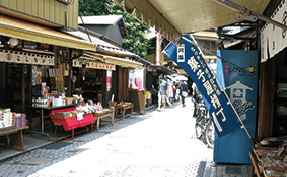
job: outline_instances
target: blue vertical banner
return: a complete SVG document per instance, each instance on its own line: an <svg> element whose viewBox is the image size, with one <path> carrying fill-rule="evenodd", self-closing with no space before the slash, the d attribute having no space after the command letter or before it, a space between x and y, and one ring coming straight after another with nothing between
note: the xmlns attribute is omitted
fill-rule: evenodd
<svg viewBox="0 0 287 177"><path fill-rule="evenodd" d="M259 60L258 51L250 51L228 50L220 50L222 51L217 51L217 55L222 58L223 58L229 62L234 64L238 67L233 66L219 59L217 61L217 67L216 74L221 83L224 87L226 92L238 114L240 118L247 130L250 136L255 140L256 128L257 107L258 83L258 78L238 68L239 67L250 72L254 74L254 75L258 75L258 64ZM235 133L221 138L215 138L214 155L214 162L229 163L235 163L250 164L251 162L250 158L248 153L253 149L254 145L249 139L244 130L241 129Z"/></svg>
<svg viewBox="0 0 287 177"><path fill-rule="evenodd" d="M199 49L193 44L189 42L183 38L181 47L171 43L165 50L165 54L186 72L196 84L203 98L208 109L209 113L212 118L216 132L219 138L235 132L240 129L240 125L236 116L231 107L228 103L228 101L217 81L215 76L212 72L208 66ZM188 35L182 36L190 40L191 40Z"/></svg>
<svg viewBox="0 0 287 177"><path fill-rule="evenodd" d="M258 79L254 76L247 73L246 71L252 73L257 76L258 74L258 62L259 58L258 55L258 51L246 51L224 50L217 51L217 55L225 59L229 62L235 64L237 67L230 65L227 63L223 63L220 59L217 63L217 71L216 75L224 87L228 96L230 99L232 104L240 118L243 123L251 136L255 139L255 134L257 110L257 101ZM237 68L239 67L244 69L244 70Z"/></svg>

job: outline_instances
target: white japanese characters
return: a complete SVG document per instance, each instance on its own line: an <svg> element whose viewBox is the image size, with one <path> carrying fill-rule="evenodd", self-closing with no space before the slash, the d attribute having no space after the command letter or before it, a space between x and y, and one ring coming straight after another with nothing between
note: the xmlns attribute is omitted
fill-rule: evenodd
<svg viewBox="0 0 287 177"><path fill-rule="evenodd" d="M209 68L201 55L202 54L198 51L193 47L192 46L191 51L195 53L194 54L186 63L190 66L192 71L196 73L197 77L198 80L202 82L203 87L204 87L207 94L210 98L211 102L211 104L215 110L216 111L211 113L213 117L214 122L219 132L223 131L222 127L219 122L225 122L226 121L226 117L223 110L225 110L221 107L222 105L218 97L221 93L218 87L216 82L215 77ZM178 55L177 61L178 60L182 58ZM179 52L178 50L178 54L182 51L181 47ZM220 119L221 121L217 121Z"/></svg>

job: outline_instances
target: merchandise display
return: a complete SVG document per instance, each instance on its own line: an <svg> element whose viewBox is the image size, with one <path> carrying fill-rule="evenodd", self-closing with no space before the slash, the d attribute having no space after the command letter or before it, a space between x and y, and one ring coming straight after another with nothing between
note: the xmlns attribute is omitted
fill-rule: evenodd
<svg viewBox="0 0 287 177"><path fill-rule="evenodd" d="M58 95L60 94L54 93L48 93L47 96L35 98L32 99L32 106L36 107L41 106L45 106L49 107L53 106L57 107L58 106L64 106L76 104L82 103L84 100L84 98L80 95L81 96L65 97Z"/></svg>
<svg viewBox="0 0 287 177"><path fill-rule="evenodd" d="M265 176L270 177L287 177L287 170L278 169L266 168L264 171Z"/></svg>
<svg viewBox="0 0 287 177"><path fill-rule="evenodd" d="M0 113L1 117L0 124L0 129L2 128L13 127L18 128L25 127L26 125L26 114L24 114L12 112L10 108L2 109L0 107Z"/></svg>
<svg viewBox="0 0 287 177"><path fill-rule="evenodd" d="M258 141L254 148L254 150L249 152L250 158L252 159L252 163L254 168L258 167L257 172L263 175L268 177L271 176L280 176L278 177L284 176L282 177L287 176L287 136L282 136L284 137L269 137L265 138L260 141Z"/></svg>
<svg viewBox="0 0 287 177"><path fill-rule="evenodd" d="M72 111L56 112L52 114L51 115L52 119L67 119L73 117L77 117L79 113L80 114L82 115L85 114L95 113L99 113L103 112L103 109L101 104L100 103L91 105L91 104L82 103L78 105L75 107L77 108Z"/></svg>
<svg viewBox="0 0 287 177"><path fill-rule="evenodd" d="M283 162L283 160L282 159L270 158L261 158L259 164L262 167L271 167L282 168L286 168L287 171L287 162Z"/></svg>

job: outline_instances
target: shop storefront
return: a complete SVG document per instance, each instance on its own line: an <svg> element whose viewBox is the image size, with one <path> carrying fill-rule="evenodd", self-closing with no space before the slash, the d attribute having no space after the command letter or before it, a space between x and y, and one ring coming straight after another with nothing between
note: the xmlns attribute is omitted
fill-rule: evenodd
<svg viewBox="0 0 287 177"><path fill-rule="evenodd" d="M114 64L108 64L96 59L97 58L92 58L92 54L91 53L91 58L85 57L80 57L79 59L75 59L73 62L73 67L77 67L80 68L80 72L83 77L84 77L84 81L82 94L85 100L85 101L92 100L94 104L95 103L98 103L103 104L106 108L106 99L102 99L107 95L110 95L110 91L111 93L113 89L112 79L113 77L113 73L114 73L116 69L116 65Z"/></svg>
<svg viewBox="0 0 287 177"><path fill-rule="evenodd" d="M16 149L25 150L28 148L23 146L22 134L22 130L29 129L38 128L42 130L38 133L44 133L45 119L45 114L33 114L31 110L41 105L46 106L65 106L68 104L66 99L62 99L71 95L68 91L70 71L69 62L72 57L77 57L81 55L81 51L85 50L96 51L96 46L67 34L56 31L49 27L43 26L7 16L1 15L0 26L1 43L0 48L0 58L1 78L0 82L1 92L1 99L0 103L1 113L1 136L4 135L13 142L15 137ZM9 141L2 137L1 142L10 147Z"/></svg>

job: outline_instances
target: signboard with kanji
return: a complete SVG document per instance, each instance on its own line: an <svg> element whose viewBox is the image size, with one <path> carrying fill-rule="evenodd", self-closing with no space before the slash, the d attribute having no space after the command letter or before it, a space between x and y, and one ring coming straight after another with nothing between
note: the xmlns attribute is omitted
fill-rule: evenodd
<svg viewBox="0 0 287 177"><path fill-rule="evenodd" d="M175 44L171 44L166 48L165 52L167 56L171 59L187 73L196 84L201 94L208 109L209 113L212 118L216 132L219 137L223 137L240 129L240 125L236 116L228 102L217 81L215 76L209 67L202 55L199 49L193 44L183 39L181 46L176 46ZM185 34L184 38L185 37L191 40L189 36Z"/></svg>

